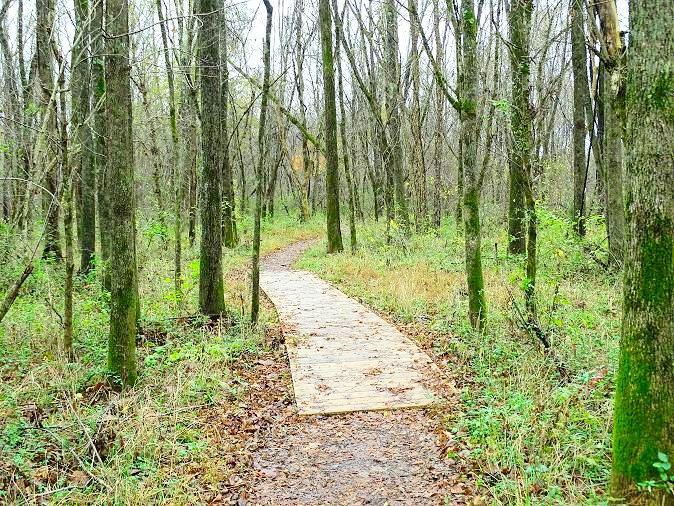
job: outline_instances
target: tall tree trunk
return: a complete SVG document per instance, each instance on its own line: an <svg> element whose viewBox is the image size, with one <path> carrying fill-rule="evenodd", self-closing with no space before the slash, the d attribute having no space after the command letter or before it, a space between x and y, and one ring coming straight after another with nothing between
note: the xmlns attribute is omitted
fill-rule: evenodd
<svg viewBox="0 0 674 506"><path fill-rule="evenodd" d="M55 12L54 0L36 0L36 48L37 68L40 90L40 107L42 127L38 144L44 143L43 149L37 149L45 174L45 187L48 192L43 192L43 209L45 213L45 242L43 252L44 257L52 257L58 260L62 258L60 242L58 192L59 194L58 151L54 141L58 138L56 119L56 105L53 78L53 61L52 54L53 28Z"/></svg>
<svg viewBox="0 0 674 506"><path fill-rule="evenodd" d="M512 74L512 102L511 123L512 149L510 166L511 170L511 184L513 172L517 175L517 184L521 185L526 210L522 216L527 233L526 248L527 258L526 267L525 296L530 323L534 323L536 316L535 298L537 229L535 203L533 195L532 159L533 147L533 121L530 94L531 87L530 64L531 59L529 54L531 21L533 10L533 0L513 0L510 5L509 19L511 39L509 45Z"/></svg>
<svg viewBox="0 0 674 506"><path fill-rule="evenodd" d="M91 131L87 123L91 112L89 54L89 30L90 20L88 0L75 0L75 20L76 28L72 56L72 76L71 80L72 98L72 117L73 139L77 156L73 169L79 180L81 203L79 207L80 253L80 271L87 274L93 267L93 262L96 249L96 172L92 152Z"/></svg>
<svg viewBox="0 0 674 506"><path fill-rule="evenodd" d="M182 276L181 272L182 256L182 204L183 198L182 163L180 155L176 106L175 84L171 52L169 47L167 29L162 6L162 0L156 0L156 5L162 40L164 60L167 77L169 96L169 124L172 148L171 155L172 183L174 192L174 287L177 303L180 304L182 299Z"/></svg>
<svg viewBox="0 0 674 506"><path fill-rule="evenodd" d="M109 196L110 213L109 221L111 290L110 299L110 328L108 352L108 367L119 379L124 387L134 385L137 376L136 339L139 303L135 237L135 209L134 166L132 124L132 99L130 78L128 0L106 0L106 58L105 73L106 89L105 112L107 139L107 192Z"/></svg>
<svg viewBox="0 0 674 506"><path fill-rule="evenodd" d="M202 133L202 167L200 208L201 212L201 235L200 258L199 301L200 310L204 315L217 316L225 311L222 263L222 230L220 206L221 202L221 176L219 164L220 122L220 99L221 94L219 65L220 63L218 21L217 10L219 6L219 0L200 0L200 18L202 23L199 35L201 87Z"/></svg>
<svg viewBox="0 0 674 506"><path fill-rule="evenodd" d="M585 229L584 204L587 166L585 141L588 130L586 123L586 110L590 101L587 74L587 58L585 44L585 35L583 11L583 0L571 0L569 7L571 22L571 37L573 81L573 214L577 233L581 236L585 236Z"/></svg>
<svg viewBox="0 0 674 506"><path fill-rule="evenodd" d="M674 3L669 0L641 0L630 5L630 43L626 84L626 187L625 198L626 236L622 334L616 388L613 435L613 461L611 483L611 496L624 499L625 503L637 505L673 505L674 497L666 488L639 488L638 483L653 480L662 484L659 470L654 467L654 463L663 461L662 454L674 460L674 338L674 158L671 153L674 134L672 56L674 52L674 40L671 21L674 17ZM672 469L667 472L670 487Z"/></svg>
<svg viewBox="0 0 674 506"><path fill-rule="evenodd" d="M327 249L328 253L342 252L343 248L340 223L339 196L339 175L337 141L337 128L335 90L335 78L333 57L332 24L331 8L328 0L319 0L319 17L321 44L324 97L326 175L327 225Z"/></svg>
<svg viewBox="0 0 674 506"><path fill-rule="evenodd" d="M73 174L68 155L68 133L66 116L65 79L64 67L62 66L59 75L59 108L60 126L59 130L60 136L60 157L63 179L64 236L65 240L64 316L63 320L64 328L62 347L65 357L68 362L74 361L73 340L73 291L74 263L73 214ZM78 36L76 31L76 41Z"/></svg>
<svg viewBox="0 0 674 506"><path fill-rule="evenodd" d="M477 69L477 20L474 13L473 0L462 0L462 32L463 68L472 70L462 74L462 104L460 112L462 153L464 177L464 201L465 251L468 294L469 298L469 318L472 325L476 330L483 330L487 310L484 292L484 284L481 255L480 193L477 170L478 121L476 111L478 74L473 69Z"/></svg>
<svg viewBox="0 0 674 506"><path fill-rule="evenodd" d="M603 167L606 213L606 223L609 248L609 261L620 266L623 260L625 228L622 167L623 95L623 49L619 31L619 26L616 7L614 0L607 0L597 4L602 33L602 57L604 74L602 94L604 105L604 124Z"/></svg>
<svg viewBox="0 0 674 506"><path fill-rule="evenodd" d="M396 217L405 233L409 233L410 229L403 169L403 150L401 132L400 106L401 101L400 86L400 68L398 56L399 49L397 13L394 0L385 0L383 5L385 20L384 44L386 84L386 102L389 136L389 146L395 195L395 209Z"/></svg>
<svg viewBox="0 0 674 506"><path fill-rule="evenodd" d="M104 61L105 50L104 45L104 15L103 0L94 0L91 33L93 59L91 67L93 92L93 119L92 148L97 181L97 195L101 267L103 271L102 281L105 289L110 290L110 269L108 264L110 257L110 241L109 232L110 218L109 183L107 174L106 151L106 139L104 134L106 129L104 96L106 92Z"/></svg>
<svg viewBox="0 0 674 506"><path fill-rule="evenodd" d="M433 154L434 176L432 187L433 191L434 210L433 215L433 226L438 228L441 224L443 209L442 203L443 199L442 177L443 159L444 121L444 95L441 87L439 83L435 82L435 129L433 135ZM435 58L439 67L442 68L444 57L443 43L440 34L440 17L439 0L434 0L433 5L433 22L436 53Z"/></svg>
<svg viewBox="0 0 674 506"><path fill-rule="evenodd" d="M419 28L415 20L410 20L410 59L412 87L412 101L410 113L410 125L412 140L410 177L413 182L415 205L415 220L417 233L424 231L428 225L428 217L426 183L426 170L422 132L422 123L420 99L420 55L418 46L419 42ZM411 9L416 13L417 5L416 0L408 0Z"/></svg>
<svg viewBox="0 0 674 506"><path fill-rule="evenodd" d="M223 13L220 17L221 78L221 134L222 142L221 163L222 181L223 185L222 194L223 245L229 249L235 247L238 242L235 213L235 204L232 169L230 158L229 141L229 94L229 81L226 20Z"/></svg>
<svg viewBox="0 0 674 506"><path fill-rule="evenodd" d="M522 0L513 0L509 11L510 35L511 42L509 47L512 72L512 105L511 116L512 142L509 163L508 250L511 254L523 254L526 250L526 242L525 231L526 223L525 198L526 172L529 167L528 153L531 148L531 132L525 132L531 125L526 125L526 118L530 118L530 114L528 98L529 77L528 32L529 28L525 20L525 10L527 9ZM520 144L526 142L525 146Z"/></svg>
<svg viewBox="0 0 674 506"><path fill-rule="evenodd" d="M263 199L263 171L266 160L265 131L270 83L270 55L272 20L273 9L269 0L263 0L266 11L266 25L263 55L264 71L258 137L258 156L256 190L256 205L255 209L252 266L252 290L251 321L256 325L259 317L259 304L260 290L259 283L260 271L259 267L260 255L262 203Z"/></svg>
<svg viewBox="0 0 674 506"><path fill-rule="evenodd" d="M338 82L338 92L340 112L340 117L339 126L342 148L342 158L343 162L348 194L350 242L351 254L355 253L357 243L355 219L355 206L354 195L355 191L354 186L349 156L349 143L346 134L346 115L344 103L344 95L342 69L340 55L341 39L342 35L341 30L342 22L337 24L335 47L335 58L337 70ZM332 0L333 12L335 17L340 16L337 5L336 0Z"/></svg>
<svg viewBox="0 0 674 506"><path fill-rule="evenodd" d="M298 94L299 108L299 117L302 124L306 126L306 108L304 96L304 47L302 41L303 0L297 0L295 25L296 35L296 51L295 70L296 86ZM301 136L302 150L302 176L300 192L300 220L304 222L308 220L310 215L309 200L309 184L312 171L308 142L305 136Z"/></svg>

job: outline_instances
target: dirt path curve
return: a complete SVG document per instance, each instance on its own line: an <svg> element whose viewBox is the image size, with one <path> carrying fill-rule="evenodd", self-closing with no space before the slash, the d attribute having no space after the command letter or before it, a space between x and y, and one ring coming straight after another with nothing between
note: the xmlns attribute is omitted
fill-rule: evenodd
<svg viewBox="0 0 674 506"><path fill-rule="evenodd" d="M465 504L464 496L452 486L458 481L457 472L443 456L436 433L437 421L427 410L408 410L347 413L331 416L309 416L295 417L292 422L274 425L255 454L254 463L258 476L250 498L252 504L279 505L354 505L358 504L395 505ZM263 266L263 279L279 275L287 284L288 278L282 276L290 271L299 254L311 243L303 242L268 257ZM324 293L348 298L335 289L330 288ZM359 317L353 319L353 326L358 324ZM300 296L295 290L289 290L295 296ZM302 305L295 301L297 308Z"/></svg>

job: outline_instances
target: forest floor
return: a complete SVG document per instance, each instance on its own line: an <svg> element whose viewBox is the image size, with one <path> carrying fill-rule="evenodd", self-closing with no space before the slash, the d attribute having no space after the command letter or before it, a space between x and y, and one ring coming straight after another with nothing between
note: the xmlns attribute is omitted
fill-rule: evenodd
<svg viewBox="0 0 674 506"><path fill-rule="evenodd" d="M522 306L523 258L505 256L505 226L485 215L483 253L489 320L484 334L475 334L468 323L462 233L449 219L439 230L404 238L395 227L387 244L384 223L359 223L358 251L326 256L320 240L299 257L296 267L313 273L376 312L416 342L449 378L448 383L457 390L449 402L432 409L301 418L296 410L281 326L269 301L264 299L261 324L256 330L248 324L249 274L252 222L244 219L239 222L240 246L223 254L229 319L214 325L195 317L199 273L198 244L184 249L184 304L177 310L172 277L172 248L165 246L169 231L155 220L139 220L138 258L142 312L141 331L137 341L140 370L138 385L122 394L109 390L106 379L108 301L94 274L77 277L75 291L75 363L68 364L60 353L63 266L40 260L20 296L0 327L0 504L255 504L256 498L288 497L275 503L297 504L289 487L294 485L311 504L310 490L375 481L370 494L354 495L344 501L379 504L404 492L426 494L419 505L458 501L493 504L603 504L609 474L611 411L620 321L620 277L602 267L604 227L600 220L588 220L588 238L578 241L569 220L541 207L537 291L541 323L569 375L564 378L519 321L517 308ZM285 215L263 221L262 252L267 254L324 234L324 217L319 215L304 225ZM0 292L5 290L23 268L20 252L30 247L0 230ZM334 483L317 484L318 468L329 470Z"/></svg>
<svg viewBox="0 0 674 506"><path fill-rule="evenodd" d="M444 458L449 444L438 415L455 407L457 401L450 376L433 382L430 377L440 370L390 325L311 275L291 271L292 265L313 242L300 242L270 256L265 262L262 286L282 310L282 328L287 339L305 336L303 343L287 342L289 353L297 357L293 363L293 383L298 409L306 404L311 412L339 409L347 412L332 416L297 416L292 423L274 425L254 457L255 468L260 471L252 493L252 504L304 504L464 504L472 491L460 461ZM410 392L425 392L424 377L432 381L439 405L432 409L371 411L361 406L364 396L372 406L381 408L381 400L389 407L408 404ZM360 371L365 356L369 365L377 361L376 372ZM303 396L305 389L310 392L317 381L321 388L317 396ZM337 364L326 375L322 360L334 360ZM416 375L416 368L428 369Z"/></svg>

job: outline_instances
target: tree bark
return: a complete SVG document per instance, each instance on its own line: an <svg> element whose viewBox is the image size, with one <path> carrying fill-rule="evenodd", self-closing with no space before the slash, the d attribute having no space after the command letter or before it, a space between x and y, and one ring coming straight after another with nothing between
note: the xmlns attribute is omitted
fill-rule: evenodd
<svg viewBox="0 0 674 506"><path fill-rule="evenodd" d="M259 308L260 288L259 283L260 271L259 267L261 234L261 222L263 194L263 170L266 160L265 131L270 83L270 55L272 20L273 9L269 0L263 0L266 11L266 25L263 55L264 71L259 125L258 132L258 156L256 190L256 204L255 209L252 266L252 290L251 321L256 324L259 318Z"/></svg>
<svg viewBox="0 0 674 506"><path fill-rule="evenodd" d="M328 0L319 0L319 17L321 44L324 100L326 175L327 253L341 252L343 248L340 223L339 196L339 174L337 142L337 127L335 89L335 78L333 56L332 23L331 8Z"/></svg>
<svg viewBox="0 0 674 506"><path fill-rule="evenodd" d="M477 163L478 124L476 111L477 95L477 72L465 72L462 78L460 120L461 124L462 162L464 174L464 198L465 254L467 281L469 301L469 319L474 329L482 330L485 324L487 308L484 293L484 283L481 258L480 189L478 184ZM461 16L463 61L463 69L477 69L477 20L474 13L473 0L463 0Z"/></svg>
<svg viewBox="0 0 674 506"><path fill-rule="evenodd" d="M630 5L630 44L626 83L626 188L625 199L626 237L623 306L623 324L614 413L611 495L629 504L640 505L674 505L674 495L662 487L654 489L653 493L636 485L641 482L661 479L653 463L661 461L659 453L668 455L670 463L674 458L674 367L674 225L674 157L672 151L674 135L672 55L674 51L674 40L671 21L674 17L674 3L668 0L641 0Z"/></svg>
<svg viewBox="0 0 674 506"><path fill-rule="evenodd" d="M571 24L571 37L573 80L573 191L574 198L573 203L573 213L576 231L580 237L585 235L584 205L587 163L585 142L588 130L586 123L586 110L590 102L587 74L587 58L585 44L585 33L582 0L570 0L569 9Z"/></svg>
<svg viewBox="0 0 674 506"><path fill-rule="evenodd" d="M40 144L42 138L44 143L43 149L37 149L45 174L45 181L44 185L48 192L43 192L43 208L45 215L45 242L43 252L43 257L51 257L61 261L62 255L60 242L58 193L59 195L58 150L54 142L58 137L56 121L56 108L53 78L53 61L52 54L53 28L55 12L54 0L36 0L36 48L37 70L40 92L39 96L42 127L38 142Z"/></svg>
<svg viewBox="0 0 674 506"><path fill-rule="evenodd" d="M106 0L106 60L105 71L106 93L105 107L107 160L107 179L106 192L109 197L110 212L108 225L110 244L110 329L108 351L108 367L124 388L133 385L137 378L136 339L139 304L135 235L135 198L132 120L132 99L130 78L128 0Z"/></svg>
<svg viewBox="0 0 674 506"><path fill-rule="evenodd" d="M408 210L403 167L403 150L401 134L400 104L401 100L400 87L400 67L398 59L399 50L397 13L394 0L385 0L383 5L385 21L384 46L384 59L386 82L386 106L389 137L390 162L392 166L393 183L395 194L395 216L406 235L410 232Z"/></svg>
<svg viewBox="0 0 674 506"><path fill-rule="evenodd" d="M219 66L220 62L218 22L217 10L219 6L218 0L200 0L200 18L202 23L199 36L201 84L202 136L202 159L201 198L200 204L201 218L200 271L199 286L199 308L202 313L215 318L225 311L222 263L222 230L220 206L221 202L221 176L219 163L220 123L220 98L221 94Z"/></svg>

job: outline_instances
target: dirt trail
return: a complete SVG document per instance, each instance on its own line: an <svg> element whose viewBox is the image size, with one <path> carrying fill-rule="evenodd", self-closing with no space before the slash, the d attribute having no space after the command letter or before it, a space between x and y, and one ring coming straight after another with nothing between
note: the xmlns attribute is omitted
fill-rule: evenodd
<svg viewBox="0 0 674 506"><path fill-rule="evenodd" d="M432 410L413 409L407 410L348 413L330 416L296 416L288 418L287 423L272 424L255 453L254 464L257 476L250 499L251 504L280 505L355 505L359 504L402 505L465 504L463 478L458 475L455 462L444 458L437 433L438 423ZM267 272L282 273L291 269L296 259L311 243L303 241L268 257L262 266ZM358 318L353 318L353 324L358 326ZM350 321L349 315L345 315L344 321Z"/></svg>

